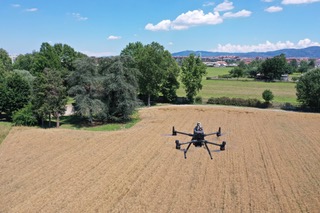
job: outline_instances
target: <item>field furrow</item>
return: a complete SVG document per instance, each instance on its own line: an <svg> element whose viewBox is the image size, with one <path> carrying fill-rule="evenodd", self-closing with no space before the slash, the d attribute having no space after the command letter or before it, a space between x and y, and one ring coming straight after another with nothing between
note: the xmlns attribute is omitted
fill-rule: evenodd
<svg viewBox="0 0 320 213"><path fill-rule="evenodd" d="M97 132L56 129L43 129L14 127L0 147L0 212L214 212L317 212L320 208L320 134L318 130L320 123L320 114L300 113L245 108L206 106L181 106L146 107L140 110L141 121L130 129L111 132ZM220 151L219 147L209 146L214 160L211 160L206 149L191 146L184 160L183 145L181 150L176 150L174 141L178 138L182 143L191 139L185 135L171 136L173 126L180 131L192 132L195 122L201 122L205 132L216 132L220 126L226 134L219 138L208 136L207 141L220 142L227 141L226 151Z"/></svg>

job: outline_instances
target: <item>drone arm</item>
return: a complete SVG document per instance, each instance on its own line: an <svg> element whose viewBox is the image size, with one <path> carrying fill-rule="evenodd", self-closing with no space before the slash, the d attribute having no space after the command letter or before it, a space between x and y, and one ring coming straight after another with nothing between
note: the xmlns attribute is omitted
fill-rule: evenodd
<svg viewBox="0 0 320 213"><path fill-rule="evenodd" d="M217 135L217 137L220 137L221 135L221 128L220 126L217 132L215 132L207 134L204 135L206 136L213 135Z"/></svg>
<svg viewBox="0 0 320 213"><path fill-rule="evenodd" d="M208 144L206 143L213 145L220 146L222 145L217 143L206 141L205 144Z"/></svg>
<svg viewBox="0 0 320 213"><path fill-rule="evenodd" d="M214 133L205 134L205 137L211 135L218 135L220 133L218 132L212 132Z"/></svg>
<svg viewBox="0 0 320 213"><path fill-rule="evenodd" d="M180 145L184 145L193 143L194 142L191 141L187 142L179 143Z"/></svg>
<svg viewBox="0 0 320 213"><path fill-rule="evenodd" d="M191 134L178 131L176 131L174 126L173 125L172 131L172 135L175 136L177 135L177 133L190 136L192 137L194 135Z"/></svg>

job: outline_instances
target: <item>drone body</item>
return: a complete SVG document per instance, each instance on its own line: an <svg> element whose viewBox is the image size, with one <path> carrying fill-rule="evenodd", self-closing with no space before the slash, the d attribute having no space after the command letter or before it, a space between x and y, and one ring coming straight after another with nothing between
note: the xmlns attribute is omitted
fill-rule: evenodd
<svg viewBox="0 0 320 213"><path fill-rule="evenodd" d="M192 137L191 141L187 142L182 142L181 144L179 140L177 140L175 141L176 145L176 149L181 149L181 145L188 145L186 149L184 151L184 156L186 159L186 154L192 143L195 147L200 147L205 146L205 147L207 150L211 159L212 159L212 157L210 149L209 149L207 144L216 145L214 146L219 146L221 151L225 150L225 148L226 142L224 141L220 144L212 142L205 140L205 137L211 135L215 135L218 137L222 136L221 131L221 127L219 127L218 131L213 133L205 134L203 130L201 126L200 125L201 128L197 128L199 123L198 123L194 130L194 133L192 134L176 131L174 127L173 127L172 131L172 135L175 136L178 134L181 134L186 135Z"/></svg>

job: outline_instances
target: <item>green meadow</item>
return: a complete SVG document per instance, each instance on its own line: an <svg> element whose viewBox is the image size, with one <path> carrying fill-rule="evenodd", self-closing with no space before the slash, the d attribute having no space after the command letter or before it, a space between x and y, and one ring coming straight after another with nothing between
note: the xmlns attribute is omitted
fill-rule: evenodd
<svg viewBox="0 0 320 213"><path fill-rule="evenodd" d="M237 98L242 98L246 99L251 98L255 98L263 101L262 96L263 91L267 89L271 90L274 94L274 98L273 103L281 104L286 103L297 104L296 95L295 83L289 82L265 82L255 81L251 79L243 78L238 80L236 79L225 79L207 80L206 77L214 77L220 75L228 74L232 68L228 67L218 68L209 67L207 70L207 75L204 77L202 82L203 86L202 90L197 95L202 97L205 103L209 98L214 97L224 97L222 96ZM177 92L177 96L185 96L185 91L182 85Z"/></svg>

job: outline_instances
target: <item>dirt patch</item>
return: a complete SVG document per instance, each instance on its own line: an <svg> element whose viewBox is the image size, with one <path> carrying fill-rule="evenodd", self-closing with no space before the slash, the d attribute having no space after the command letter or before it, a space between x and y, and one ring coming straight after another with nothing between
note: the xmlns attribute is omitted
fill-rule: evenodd
<svg viewBox="0 0 320 213"><path fill-rule="evenodd" d="M293 113L245 108L232 108L200 106L162 106L164 107L146 108L140 110L141 121L131 129L114 132L96 132L56 129L43 129L14 127L0 146L0 212L317 212L320 208L320 134L318 130L320 125L320 114ZM223 131L228 133L222 139L227 141L226 151L220 152L217 147L212 147L213 161L204 148L191 147L188 152L188 158L184 159L183 152L175 149L174 139L188 140L188 136L167 137L174 125L178 130L191 132L194 125L199 121L203 124L205 132L216 131L220 125ZM215 136L209 136L208 140L215 140Z"/></svg>

